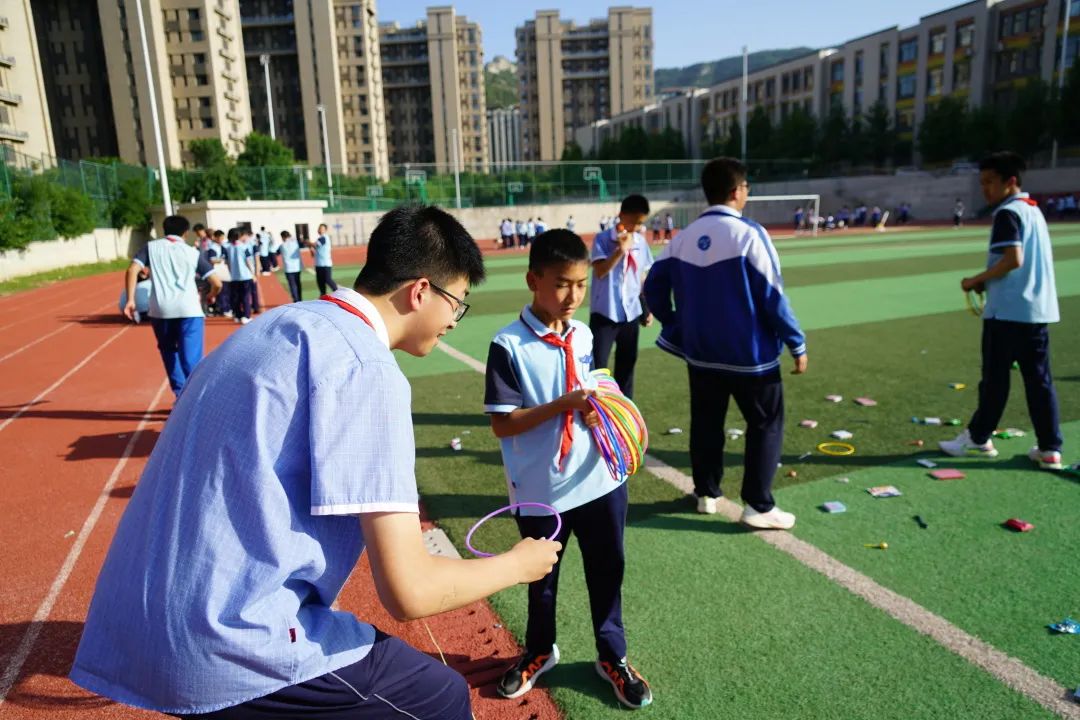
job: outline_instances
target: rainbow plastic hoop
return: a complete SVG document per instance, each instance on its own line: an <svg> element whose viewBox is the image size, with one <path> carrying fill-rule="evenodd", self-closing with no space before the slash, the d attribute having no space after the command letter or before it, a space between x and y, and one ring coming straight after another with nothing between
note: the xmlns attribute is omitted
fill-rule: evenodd
<svg viewBox="0 0 1080 720"><path fill-rule="evenodd" d="M848 456L853 454L857 451L852 444L840 442L824 442L817 445L817 450L825 455L834 456Z"/></svg>
<svg viewBox="0 0 1080 720"><path fill-rule="evenodd" d="M592 437L613 479L617 482L623 482L643 466L645 453L648 446L648 430L637 406L628 398L624 396L608 370L599 368L591 373L597 384L595 397L589 397L589 403L598 416L600 421L596 427L591 428Z"/></svg>
<svg viewBox="0 0 1080 720"><path fill-rule="evenodd" d="M985 306L985 297L982 293L978 293L973 290L968 290L965 296L967 306L969 311L976 317L982 317Z"/></svg>
<svg viewBox="0 0 1080 720"><path fill-rule="evenodd" d="M551 506L543 503L533 502L522 502L508 505L490 513L478 521L468 532L465 541L466 546L468 550L478 557L491 557L495 554L481 551L474 548L471 542L472 537L476 531L483 523L504 512L522 507L538 507L551 511L554 515L556 519L556 527L552 535L548 540L553 540L558 536L562 526L562 522L561 515Z"/></svg>

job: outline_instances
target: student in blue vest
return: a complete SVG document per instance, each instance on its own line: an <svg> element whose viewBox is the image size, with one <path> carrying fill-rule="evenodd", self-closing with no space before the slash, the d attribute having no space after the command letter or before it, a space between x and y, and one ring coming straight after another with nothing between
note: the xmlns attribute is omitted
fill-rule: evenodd
<svg viewBox="0 0 1080 720"><path fill-rule="evenodd" d="M593 271L593 279L590 295L590 313L589 324L594 338L593 355L595 367L606 368L613 346L615 350L613 377L625 395L632 398L634 391L634 370L637 358L640 327L650 325L653 318L641 301L642 283L654 261L645 233L645 223L649 214L649 202L643 195L633 194L623 199L619 214L610 227L595 237L590 257Z"/></svg>
<svg viewBox="0 0 1080 720"><path fill-rule="evenodd" d="M208 300L213 302L223 285L204 255L183 240L190 226L188 220L181 216L168 216L163 223L164 238L152 240L135 255L127 271L126 286L128 300L124 308L124 315L134 320L137 277L142 270L148 271L151 281L149 316L172 391L179 397L195 367L202 358L205 320L196 283L197 277L209 283Z"/></svg>
<svg viewBox="0 0 1080 720"><path fill-rule="evenodd" d="M1048 324L1060 321L1050 234L1045 220L1035 200L1021 190L1022 174L1027 168L1024 159L1014 152L997 152L980 162L980 185L985 199L994 209L986 271L961 280L962 291L986 291L987 299L983 312L982 349L982 378L979 385L978 404L966 430L953 440L939 442L940 449L952 456L997 457L991 437L1006 407L1010 389L1012 365L1018 363L1024 384L1028 409L1037 440L1028 457L1041 469L1062 470L1062 438L1056 392L1051 372Z"/></svg>
<svg viewBox="0 0 1080 720"><path fill-rule="evenodd" d="M207 256L222 283L224 289L217 296L214 306L217 313L224 317L232 317L231 302L231 284L232 280L226 255L226 236L223 230L214 230Z"/></svg>
<svg viewBox="0 0 1080 720"><path fill-rule="evenodd" d="M556 540L564 546L572 533L577 537L583 561L597 652L596 672L611 685L620 704L639 709L653 702L649 685L627 661L627 646L622 616L621 593L625 563L623 540L628 500L626 483L613 480L588 430L600 420L587 400L597 387L591 376L593 341L588 327L572 318L585 297L589 266L589 252L581 238L566 229L553 229L537 237L531 245L526 281L534 299L523 309L519 318L499 331L489 347L484 408L500 441L510 501L542 503L553 507L562 515L562 527ZM516 698L530 691L539 677L560 661L556 641L556 604L559 568L558 564L551 574L530 584L528 594L528 620L523 657L504 674L497 691L505 698ZM555 517L542 509L527 507L519 510L516 519L522 538L550 538L556 526Z"/></svg>
<svg viewBox="0 0 1080 720"><path fill-rule="evenodd" d="M278 252L282 260L286 277L293 302L300 302L302 298L301 277L302 268L301 249L300 243L293 237L289 231L281 231L281 242Z"/></svg>
<svg viewBox="0 0 1080 720"><path fill-rule="evenodd" d="M235 323L246 324L250 323L252 311L252 287L254 283L255 267L254 262L255 252L252 246L244 241L244 231L239 228L231 228L228 233L228 245L224 248L231 278L230 287L230 299Z"/></svg>
<svg viewBox="0 0 1080 720"><path fill-rule="evenodd" d="M371 235L366 263L353 289L341 288L328 298L277 307L263 321L233 335L204 361L164 427L123 516L101 570L71 674L77 685L120 702L167 714L209 720L471 719L469 689L462 675L335 605L339 594L366 548L379 598L391 615L404 622L459 608L513 585L535 581L551 572L561 544L527 538L497 557L467 560L429 555L420 527L410 386L392 350L426 357L465 314L467 290L485 277L481 252L462 225L438 208L409 206L389 211ZM227 433L192 434L221 423L231 428Z"/></svg>
<svg viewBox="0 0 1080 720"><path fill-rule="evenodd" d="M320 296L325 294L328 287L335 291L339 288L332 277L332 269L333 265L331 251L331 240L327 232L328 228L326 224L320 224L318 228L318 234L317 239L308 243L314 256L315 273Z"/></svg>
<svg viewBox="0 0 1080 720"><path fill-rule="evenodd" d="M706 163L700 178L709 209L682 230L662 252L645 282L645 296L651 309L663 326L657 345L687 362L690 388L690 455L698 513L716 514L724 468L725 415L733 397L746 422L744 472L741 496L745 504L740 522L757 529L791 529L796 516L777 507L770 491L781 455L784 432L784 400L780 366L781 351L785 346L793 357L794 375L804 373L808 364L805 337L785 295L778 256L766 229L741 214L749 198L746 166L734 158L717 158Z"/></svg>

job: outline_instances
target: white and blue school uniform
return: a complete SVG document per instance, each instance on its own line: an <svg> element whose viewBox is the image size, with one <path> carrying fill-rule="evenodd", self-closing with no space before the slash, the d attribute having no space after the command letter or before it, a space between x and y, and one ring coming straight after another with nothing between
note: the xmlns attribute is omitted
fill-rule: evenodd
<svg viewBox="0 0 1080 720"><path fill-rule="evenodd" d="M230 304L234 313L234 317L239 319L251 317L254 301L254 278L251 263L256 254L256 249L249 243L243 242L227 243L224 249L224 254L232 280L229 284Z"/></svg>
<svg viewBox="0 0 1080 720"><path fill-rule="evenodd" d="M279 250L282 260L286 277L289 287L291 297L294 302L300 302L302 298L301 282L302 262L301 247L299 241L295 238L291 237L280 244Z"/></svg>
<svg viewBox="0 0 1080 720"><path fill-rule="evenodd" d="M806 353L805 337L785 295L777 252L764 228L727 205L714 205L680 232L662 252L645 281L644 292L650 310L663 325L657 346L687 361L691 393L691 461L696 494L700 497L718 497L723 473L724 419L730 399L734 397L748 424L746 452L742 499L759 512L768 512L775 504L770 490L782 449L784 408L780 364L781 349L786 346L795 358Z"/></svg>
<svg viewBox="0 0 1080 720"><path fill-rule="evenodd" d="M993 223L987 259L987 268L997 263L1008 247L1020 247L1023 264L1002 277L986 283L986 304L983 311L982 378L979 388L979 405L968 426L972 440L980 444L986 442L997 426L1006 406L1010 387L1012 363L1019 363L1024 382L1030 413L1040 449L1044 451L1059 451L1062 445L1058 404L1050 364L1048 324L1060 321L1050 234L1045 219L1036 202L1026 193L1019 193L1001 202L993 212Z"/></svg>
<svg viewBox="0 0 1080 720"><path fill-rule="evenodd" d="M338 287L332 276L331 238L325 234L321 234L316 238L314 249L314 260L316 280L320 295L326 294L328 288L336 291Z"/></svg>
<svg viewBox="0 0 1080 720"><path fill-rule="evenodd" d="M177 235L148 242L133 258L133 262L150 270L151 285L148 306L148 312L162 359L172 389L178 397L184 388L188 378L202 357L205 319L195 278L205 280L216 272L201 251L188 245Z"/></svg>
<svg viewBox="0 0 1080 720"><path fill-rule="evenodd" d="M344 288L335 295L365 315L371 324L325 300L277 307L264 321L233 335L200 366L166 424L120 522L99 576L71 674L77 685L120 702L164 713L207 713L246 702L342 669L381 660L368 654L377 641L374 627L333 605L366 546L356 515L379 512L418 513L410 387L391 352L385 324L369 300ZM205 434L205 427L228 427L229 432ZM424 668L439 664L423 657Z"/></svg>
<svg viewBox="0 0 1080 720"><path fill-rule="evenodd" d="M627 655L621 608L621 580L625 563L623 539L628 498L626 483L613 480L579 412L573 412L571 446L562 458L564 416L555 417L524 433L500 439L510 503L537 502L552 506L561 514L562 528L555 538L565 546L571 534L578 538L591 600L604 608L594 609L594 620L600 614L595 640L602 660L617 662ZM567 392L566 352L540 338L556 332L542 323L527 305L517 320L498 331L490 346L487 365L484 410L490 414L502 414L550 403ZM555 640L555 620L559 564L544 578L528 585L529 611L525 646L529 652L549 653ZM596 386L589 374L592 363L592 339L588 327L572 319L560 340L569 342L579 386L592 389ZM543 509L527 507L514 512L521 537L551 537L555 527L555 517Z"/></svg>
<svg viewBox="0 0 1080 720"><path fill-rule="evenodd" d="M594 271L590 291L590 326L594 339L594 360L597 367L610 367L608 362L613 346L615 350L613 376L625 395L632 398L634 391L634 368L636 364L640 331L640 320L647 311L641 300L643 279L653 265L653 256L645 236L633 231L632 243L627 253L604 277L598 277ZM590 259L592 263L609 258L618 248L618 227L617 223L594 238Z"/></svg>

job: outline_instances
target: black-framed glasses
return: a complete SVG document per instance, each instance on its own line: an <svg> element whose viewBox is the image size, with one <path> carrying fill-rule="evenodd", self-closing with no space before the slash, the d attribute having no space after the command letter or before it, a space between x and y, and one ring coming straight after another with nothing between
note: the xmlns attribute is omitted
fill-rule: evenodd
<svg viewBox="0 0 1080 720"><path fill-rule="evenodd" d="M446 298L453 301L454 322L460 322L471 306L463 300L454 295L443 288L430 281L430 278L428 281L431 288ZM418 277L410 278L399 278L395 280L398 282L414 281L422 278Z"/></svg>

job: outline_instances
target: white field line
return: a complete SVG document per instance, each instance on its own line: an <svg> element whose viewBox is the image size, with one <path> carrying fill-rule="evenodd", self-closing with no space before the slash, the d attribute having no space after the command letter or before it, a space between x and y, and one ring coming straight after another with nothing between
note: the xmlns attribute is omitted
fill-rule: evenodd
<svg viewBox="0 0 1080 720"><path fill-rule="evenodd" d="M64 331L76 325L79 321L72 321L60 327L0 357L0 362L3 362L10 358L15 356L43 341ZM111 302L92 311L93 313L97 313L107 308L113 306Z"/></svg>
<svg viewBox="0 0 1080 720"><path fill-rule="evenodd" d="M1073 701L1069 690L953 624L911 600L879 584L867 576L833 558L816 547L786 532L763 531L755 533L760 539L831 580L908 627L933 639L947 649L988 673L1009 687L1063 718L1080 719L1080 705ZM646 455L645 467L649 472L687 494L693 494L693 482L690 477L652 456ZM481 373L485 372L485 364L440 341L437 347ZM718 502L719 513L732 522L739 522L742 507L722 497Z"/></svg>
<svg viewBox="0 0 1080 720"><path fill-rule="evenodd" d="M29 657L49 615L72 572L88 539L100 517L115 485L150 419L151 414L168 386L168 381L163 381L126 446L121 456L101 491L95 504L86 519L52 585L28 626L18 647L0 676L0 706L2 706L8 694L16 682L24 664Z"/></svg>

